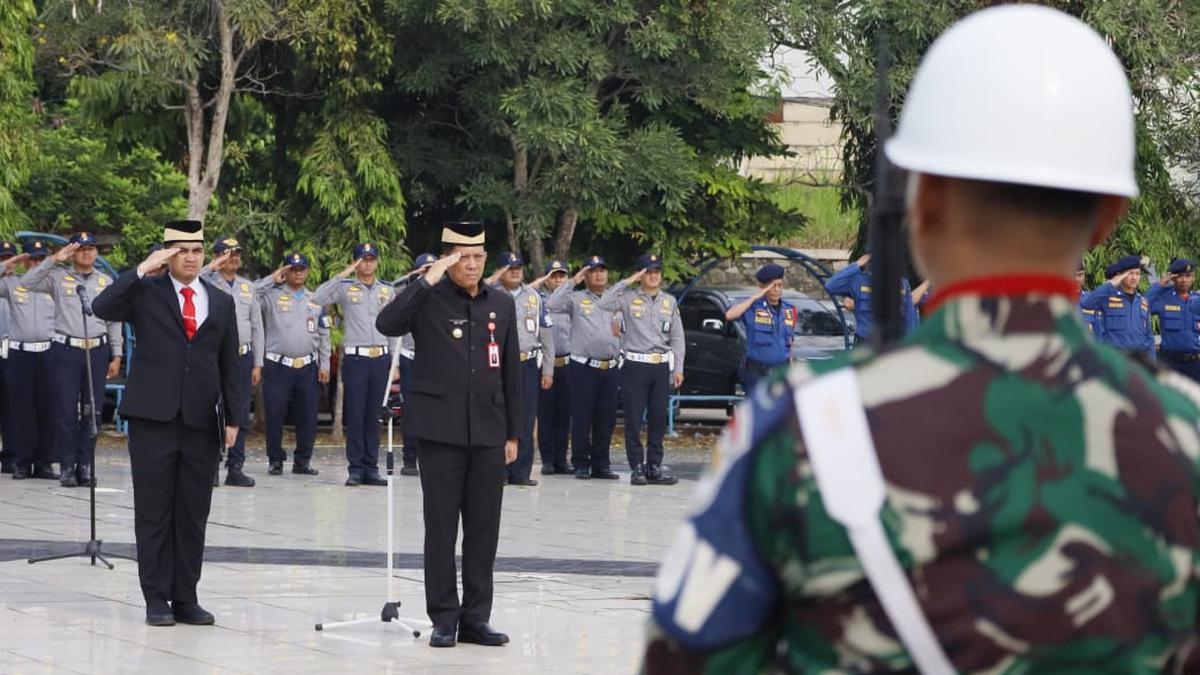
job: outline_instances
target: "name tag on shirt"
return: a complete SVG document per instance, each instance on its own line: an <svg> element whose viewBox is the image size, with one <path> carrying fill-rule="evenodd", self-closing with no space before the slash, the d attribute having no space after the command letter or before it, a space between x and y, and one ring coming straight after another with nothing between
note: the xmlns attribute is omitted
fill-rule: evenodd
<svg viewBox="0 0 1200 675"><path fill-rule="evenodd" d="M536 323L536 319L533 317L525 317L525 328L528 333L535 333L537 328Z"/></svg>
<svg viewBox="0 0 1200 675"><path fill-rule="evenodd" d="M1181 310L1181 306L1177 305L1165 305L1164 308L1167 311L1179 311Z"/></svg>
<svg viewBox="0 0 1200 675"><path fill-rule="evenodd" d="M762 324L772 324L771 313L767 310L758 309L755 313L755 323Z"/></svg>
<svg viewBox="0 0 1200 675"><path fill-rule="evenodd" d="M671 326L671 322L669 319L662 322L662 332L666 333L670 331Z"/></svg>

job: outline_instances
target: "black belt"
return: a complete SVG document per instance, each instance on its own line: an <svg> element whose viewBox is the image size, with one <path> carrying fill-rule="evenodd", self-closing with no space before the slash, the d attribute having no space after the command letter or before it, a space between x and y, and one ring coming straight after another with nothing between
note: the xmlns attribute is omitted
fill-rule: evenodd
<svg viewBox="0 0 1200 675"><path fill-rule="evenodd" d="M747 368L756 367L763 369L771 369L786 364L788 360L781 361L773 364L750 359L745 359L745 365Z"/></svg>
<svg viewBox="0 0 1200 675"><path fill-rule="evenodd" d="M1200 352L1184 352L1160 349L1159 354L1165 359L1178 362L1183 362L1200 361Z"/></svg>

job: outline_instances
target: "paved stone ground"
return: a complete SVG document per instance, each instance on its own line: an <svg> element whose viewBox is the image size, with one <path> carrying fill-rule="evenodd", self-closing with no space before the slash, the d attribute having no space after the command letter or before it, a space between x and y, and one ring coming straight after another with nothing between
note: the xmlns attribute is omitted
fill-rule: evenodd
<svg viewBox="0 0 1200 675"><path fill-rule="evenodd" d="M378 616L385 597L385 487L343 488L344 466L335 449L317 453L318 477L266 476L261 450L252 453L248 470L260 483L251 489L221 487L215 491L200 598L217 616L216 627L147 628L134 563L115 559L112 572L81 557L29 565L26 557L76 551L88 537L86 490L61 488L53 481L0 479L0 672L157 673L379 672L402 673L630 673L636 671L653 575L689 500L708 450L701 447L667 456L684 480L674 487L631 487L627 481L577 481L570 477L542 477L539 487L506 488L497 567L493 625L509 633L513 642L503 649L467 645L437 651L393 625L377 621L317 632L314 623ZM423 618L421 501L418 479L396 477L397 546L395 584L404 615ZM99 455L98 532L108 552L132 554L133 512L128 460L115 443ZM619 470L624 451L614 447L614 464Z"/></svg>

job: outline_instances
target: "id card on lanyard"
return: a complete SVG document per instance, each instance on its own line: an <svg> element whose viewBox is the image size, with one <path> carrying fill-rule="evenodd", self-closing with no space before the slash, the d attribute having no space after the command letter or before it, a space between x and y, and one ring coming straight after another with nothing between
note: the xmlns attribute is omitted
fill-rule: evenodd
<svg viewBox="0 0 1200 675"><path fill-rule="evenodd" d="M499 346L495 338L495 332L496 324L493 322L489 322L488 327L490 338L488 346L488 366L492 369L500 369L500 355Z"/></svg>

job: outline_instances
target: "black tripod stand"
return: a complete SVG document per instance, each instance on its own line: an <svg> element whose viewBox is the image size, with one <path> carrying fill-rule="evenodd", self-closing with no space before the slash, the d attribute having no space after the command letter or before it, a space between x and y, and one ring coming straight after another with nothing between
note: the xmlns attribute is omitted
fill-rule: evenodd
<svg viewBox="0 0 1200 675"><path fill-rule="evenodd" d="M97 466L93 455L91 477L89 485L90 519L90 539L86 542L84 550L77 552L29 559L28 564L77 557L88 557L94 567L98 559L111 570L115 567L108 561L109 557L119 559L136 560L136 558L114 553L104 554L102 550L102 541L96 537L96 504L95 495ZM98 412L96 404L93 383L93 371L91 363L91 339L85 339L84 346L87 387L87 399L80 407L80 421L89 439L95 439L98 433ZM76 286L76 293L79 298L85 325L87 317L93 314L84 284ZM62 466L61 470L66 471L68 467Z"/></svg>

